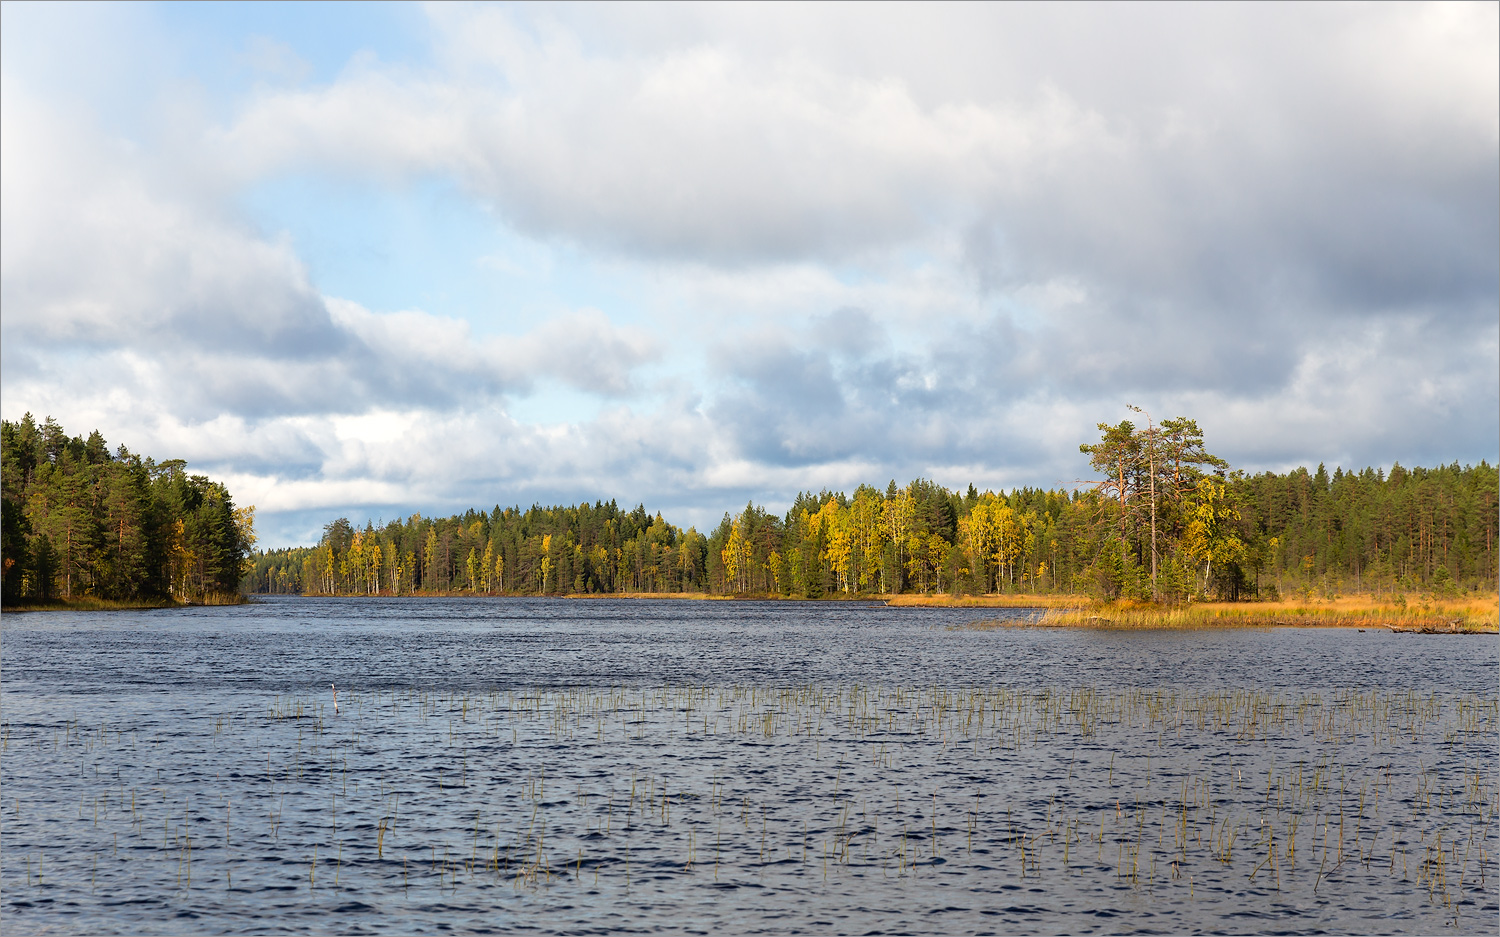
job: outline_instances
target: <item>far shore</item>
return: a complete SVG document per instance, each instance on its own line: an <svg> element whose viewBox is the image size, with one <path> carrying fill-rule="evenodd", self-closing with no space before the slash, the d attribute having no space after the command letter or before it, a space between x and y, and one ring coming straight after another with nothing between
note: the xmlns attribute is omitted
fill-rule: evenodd
<svg viewBox="0 0 1500 937"><path fill-rule="evenodd" d="M713 594L702 592L627 592L623 593L570 593L546 597L576 600L673 600L727 602L848 602L895 608L1033 609L1042 614L1023 618L980 619L957 627L979 630L1019 628L1071 628L1105 630L1142 630L1272 628L1333 628L1438 634L1500 634L1500 593L1456 596L1362 594L1297 598L1278 601L1203 602L1174 606L1128 601L1104 602L1079 594L835 594L812 598L774 594ZM5 612L80 611L123 611L242 604L260 599L260 595L217 595L190 602L167 599L111 600L85 596L4 606ZM527 595L474 593L467 591L394 596L398 598L536 598ZM392 598L389 593L359 596L335 596L307 593L308 598Z"/></svg>
<svg viewBox="0 0 1500 937"><path fill-rule="evenodd" d="M847 602L884 605L893 608L1039 609L1044 614L1028 619L981 619L961 627L983 630L1009 628L1070 628L1112 630L1230 629L1239 628L1334 628L1426 633L1500 633L1500 594L1453 597L1416 594L1408 597L1362 594L1269 601L1201 602L1177 607L1127 601L1104 602L1079 594L835 594L812 598L767 593L719 594L702 593L628 592L620 593L567 593L550 597L577 600L604 600L608 599L708 601ZM535 597L456 592L439 594L425 593L414 597Z"/></svg>
<svg viewBox="0 0 1500 937"><path fill-rule="evenodd" d="M248 604L254 598L240 593L208 595L196 600L184 601L172 598L107 599L87 595L46 600L28 600L3 606L3 612L82 611L135 611L178 608L239 605Z"/></svg>
<svg viewBox="0 0 1500 937"><path fill-rule="evenodd" d="M1089 606L1095 601L1086 596L1062 594L1013 594L953 595L944 593L926 594L835 593L814 597L773 593L749 593L717 594L702 592L553 593L542 595L518 593L493 593L462 591L429 591L393 595L387 591L373 594L350 595L308 592L299 594L305 597L328 598L509 598L513 599L544 598L579 600L670 600L732 602L846 602L883 605L891 607L992 608L1073 608ZM273 594L249 594L251 600Z"/></svg>

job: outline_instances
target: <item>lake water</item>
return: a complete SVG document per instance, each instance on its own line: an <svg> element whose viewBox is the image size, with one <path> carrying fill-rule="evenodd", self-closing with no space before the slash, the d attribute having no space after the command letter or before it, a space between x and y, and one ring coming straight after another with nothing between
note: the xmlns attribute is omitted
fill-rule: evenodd
<svg viewBox="0 0 1500 937"><path fill-rule="evenodd" d="M746 932L750 933L1083 932L1493 933L1500 908L1499 639L1308 629L1134 633L961 627L996 610L892 609L867 605L586 600L331 600L279 598L241 607L102 614L6 614L0 624L0 915L5 933Z"/></svg>

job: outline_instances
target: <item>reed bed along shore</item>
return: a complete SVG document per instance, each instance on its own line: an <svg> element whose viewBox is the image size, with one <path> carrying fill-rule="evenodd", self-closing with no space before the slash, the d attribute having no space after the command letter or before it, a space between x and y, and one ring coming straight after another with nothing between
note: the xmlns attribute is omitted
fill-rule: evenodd
<svg viewBox="0 0 1500 937"><path fill-rule="evenodd" d="M569 593L565 597L571 599L585 599L600 600L623 599L675 600L704 601L732 601L748 597L743 596L716 594L705 592L625 592L621 593ZM747 598L778 599L782 597L774 595L750 596Z"/></svg>
<svg viewBox="0 0 1500 937"><path fill-rule="evenodd" d="M556 599L608 601L623 600L658 600L732 602L752 601L759 602L815 602L886 603L887 596L862 593L835 593L813 598L797 595L788 596L776 593L642 592L576 592L541 595L510 593L486 593L460 590L456 591L423 591L419 593L394 595L387 591L358 595L332 594L308 591L298 594L305 597L363 599L421 599L444 598L479 599ZM907 605L944 605L943 596L929 597L932 601L889 603ZM1008 603L1028 607L1035 607L1037 603Z"/></svg>
<svg viewBox="0 0 1500 937"><path fill-rule="evenodd" d="M145 610L202 606L228 606L246 604L251 601L249 597L236 593L211 593L190 601L183 601L172 598L128 599L105 599L87 595L46 600L29 600L4 606L4 612L63 611L100 611Z"/></svg>
<svg viewBox="0 0 1500 937"><path fill-rule="evenodd" d="M1085 595L1063 594L1022 594L950 595L941 593L928 595L916 594L900 594L886 597L886 603L892 607L984 608L1079 608L1094 604L1094 600Z"/></svg>
<svg viewBox="0 0 1500 937"><path fill-rule="evenodd" d="M1073 627L1128 630L1302 627L1333 627L1431 633L1500 633L1500 601L1494 596L1449 599L1429 597L1410 602L1367 596L1349 596L1317 602L1292 600L1279 602L1199 603L1173 608L1141 603L1091 603L1070 608L1052 608L1030 619L989 619L972 622L967 627L979 629L1022 627Z"/></svg>
<svg viewBox="0 0 1500 937"><path fill-rule="evenodd" d="M337 716L329 693L293 692L229 710L207 706L175 714L122 712L97 724L11 699L1 729L5 820L0 885L9 934L57 929L61 907L80 909L63 930L92 930L113 907L193 916L195 929L219 930L216 917L260 900L375 914L390 928L414 907L481 908L491 926L528 926L526 895L559 890L575 902L627 900L633 890L689 902L694 889L750 888L746 895L840 894L860 906L912 900L939 885L1033 907L1130 907L1170 929L1238 929L1294 909L1309 929L1407 931L1492 929L1500 895L1499 699L1485 695L1353 689L1316 692L1073 687L757 686L450 690L416 687L342 692ZM1080 919L1056 916L1050 929L1078 930Z"/></svg>

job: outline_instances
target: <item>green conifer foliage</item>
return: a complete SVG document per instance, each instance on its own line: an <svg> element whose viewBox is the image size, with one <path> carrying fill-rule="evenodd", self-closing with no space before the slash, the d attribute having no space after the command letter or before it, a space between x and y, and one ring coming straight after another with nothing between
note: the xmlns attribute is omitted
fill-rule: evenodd
<svg viewBox="0 0 1500 937"><path fill-rule="evenodd" d="M1145 426L1100 424L1101 441L1080 447L1101 478L1073 490L947 488L920 477L904 486L861 486L854 492L799 492L783 517L750 503L705 534L677 527L641 505L623 511L614 501L564 507L496 508L443 518L410 517L367 532L382 556L404 558L376 590L385 594L702 593L817 597L908 592L1079 593L1177 603L1201 596L1235 599L1295 591L1494 590L1497 573L1497 472L1489 463L1421 469L1307 471L1246 476L1209 452L1196 421L1183 417L1156 422L1146 415ZM330 525L319 547L259 552L243 585L250 592L368 593L370 579L358 587L337 571L346 567L353 527L342 519ZM7 541L28 536L6 527Z"/></svg>
<svg viewBox="0 0 1500 937"><path fill-rule="evenodd" d="M0 560L3 564L3 598L6 603L89 597L114 600L159 600L200 601L212 596L236 594L254 538L251 522L253 509L236 510L227 488L200 475L189 475L182 460L159 462L133 454L122 445L113 456L97 430L88 437L69 437L51 417L38 426L29 413L18 422L0 422L0 468L3 472L3 541L0 545Z"/></svg>

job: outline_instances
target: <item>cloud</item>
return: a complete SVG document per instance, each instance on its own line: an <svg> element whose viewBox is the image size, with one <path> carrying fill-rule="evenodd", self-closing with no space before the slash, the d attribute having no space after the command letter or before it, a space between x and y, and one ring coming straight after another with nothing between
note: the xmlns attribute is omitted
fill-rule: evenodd
<svg viewBox="0 0 1500 937"><path fill-rule="evenodd" d="M599 395L616 396L635 392L634 370L657 356L654 339L635 327L617 327L597 309L568 311L539 322L524 335L477 338L466 321L413 310L376 313L350 302L321 296L287 241L269 240L183 195L154 186L140 156L129 145L57 116L7 82L5 103L4 252L3 262L4 350L8 389L23 397L87 397L125 388L181 416L204 420L226 412L254 418L286 414L358 413L379 405L450 407L463 400L527 392L538 379L553 379Z"/></svg>
<svg viewBox="0 0 1500 937"><path fill-rule="evenodd" d="M306 79L312 73L311 65L295 53L290 45L267 36L256 35L248 38L240 60L258 76L266 79L297 84Z"/></svg>
<svg viewBox="0 0 1500 937"><path fill-rule="evenodd" d="M214 138L223 158L251 176L306 161L379 175L432 171L451 172L521 229L639 255L727 262L846 258L955 225L994 225L1007 232L1013 268L1029 279L1079 271L1144 288L1171 288L1196 270L1206 289L1240 290L1256 279L1244 268L1273 263L1295 276L1326 270L1346 286L1376 272L1390 245L1373 230L1415 247L1435 235L1494 234L1493 211L1469 210L1461 194L1490 179L1497 134L1494 48L1473 38L1495 22L1492 8L1269 13L1155 10L937 15L923 33L931 47L964 49L970 55L914 61L898 29L912 19L901 10L811 18L790 11L748 30L742 14L692 13L668 40L637 28L613 43L554 21L555 16L486 8L435 11L448 70L414 75L397 68L353 67L329 88L265 93ZM1481 245L1444 261L1418 249L1398 269L1398 280L1421 284L1484 264ZM803 40L778 49L764 34L779 30ZM865 62L850 63L850 48L872 40ZM972 46L975 32L986 35L986 52Z"/></svg>
<svg viewBox="0 0 1500 937"><path fill-rule="evenodd" d="M640 393L636 371L660 358L658 341L641 327L617 325L597 308L563 310L514 335L476 335L467 321L416 310L378 311L318 293L288 242L268 239L187 193L153 184L153 168L135 147L35 101L13 82L4 84L3 268L5 411L9 419L25 410L58 415L72 432L103 426L112 441L159 457L179 457L232 483L242 503L259 503L272 543L303 536L277 517L327 506L451 505L496 482L543 493L600 482L599 445L627 463L646 443L609 432L600 443L568 445L570 434L520 426L506 414L508 401L549 380L612 400Z"/></svg>
<svg viewBox="0 0 1500 937"><path fill-rule="evenodd" d="M0 288L6 416L26 407L160 455L183 455L229 479L288 533L322 509L386 513L534 500L643 499L701 521L748 497L782 504L796 489L925 475L951 485L1059 484L1080 472L1075 448L1098 421L1123 418L1125 401L1199 418L1219 452L1245 467L1493 458L1500 443L1500 260L1500 19L1494 6L794 8L433 7L434 58L420 66L356 56L332 81L314 85L288 36L237 40L251 79L234 100L167 108L159 126L126 133L30 76L47 74L8 54L3 96ZM473 264L510 324L502 331L459 308L331 297L291 235L253 227L236 206L240 191L287 174L390 194L435 178L451 182L529 253L525 270L501 252ZM599 403L587 419L519 421L515 401L560 389ZM524 303L504 292L528 277Z"/></svg>
<svg viewBox="0 0 1500 937"><path fill-rule="evenodd" d="M956 469L993 484L1056 484L1077 476L1076 445L1093 437L1093 423L1127 418L1125 402L1145 402L1158 418L1183 415L1199 418L1213 447L1242 469L1279 469L1310 461L1359 466L1389 464L1392 458L1428 463L1487 457L1500 407L1493 389L1500 352L1500 323L1474 330L1415 315L1372 320L1353 328L1315 325L1296 347L1275 358L1276 372L1260 380L1219 373L1233 357L1232 336L1214 338L1227 346L1220 355L1195 357L1192 341L1173 346L1144 329L1134 337L1130 322L1064 320L1028 333L1000 313L984 324L956 323L917 343L874 347L854 355L816 340L827 324L813 321L802 333L761 332L757 341L725 343L715 352L733 387L717 397L709 412L737 460L804 473L841 461L877 466L882 477L936 476L952 485L968 481ZM1235 366L1251 372L1258 361L1253 355Z"/></svg>
<svg viewBox="0 0 1500 937"><path fill-rule="evenodd" d="M228 348L255 358L287 360L333 357L347 350L346 338L334 327L301 264L286 244L263 241L241 227L154 185L138 148L85 126L76 116L53 111L9 80L4 90L3 234L6 246L0 268L7 335L28 349L65 345L82 349L153 348L184 354Z"/></svg>
<svg viewBox="0 0 1500 937"><path fill-rule="evenodd" d="M752 61L728 46L693 46L646 58L585 54L570 40L534 41L503 16L484 11L450 28L471 35L459 57L482 56L489 69L460 75L413 76L397 71L357 67L326 89L265 93L211 141L220 159L247 177L310 161L380 177L430 171L452 172L520 229L653 257L690 257L722 262L839 256L907 240L934 220L961 215L973 194L1102 132L1101 122L1056 94L991 109L960 101L922 108L899 79L849 77L801 60Z"/></svg>
<svg viewBox="0 0 1500 937"><path fill-rule="evenodd" d="M659 342L649 333L637 327L615 327L599 309L585 309L550 318L516 342L509 353L519 366L529 367L580 390L606 396L627 396L638 390L635 374L636 369L660 359Z"/></svg>
<svg viewBox="0 0 1500 937"><path fill-rule="evenodd" d="M930 248L961 231L962 267L991 299L1018 298L1064 281L1090 299L1054 322L1048 342L1061 342L1083 388L1132 380L1169 386L1174 375L1254 393L1290 378L1308 347L1366 319L1451 319L1471 336L1486 327L1500 285L1496 71L1492 8L1402 8L1351 11L1154 10L936 15L920 25L899 10L855 18L794 13L755 19L703 11L630 25L601 14L438 11L448 70L414 77L395 70L354 68L330 88L263 95L223 132L219 144L256 173L307 161L377 175L448 171L520 230L656 263L701 264L712 270L885 265L881 255ZM993 44L982 55L969 36L977 32ZM916 37L926 54L903 47Z"/></svg>

